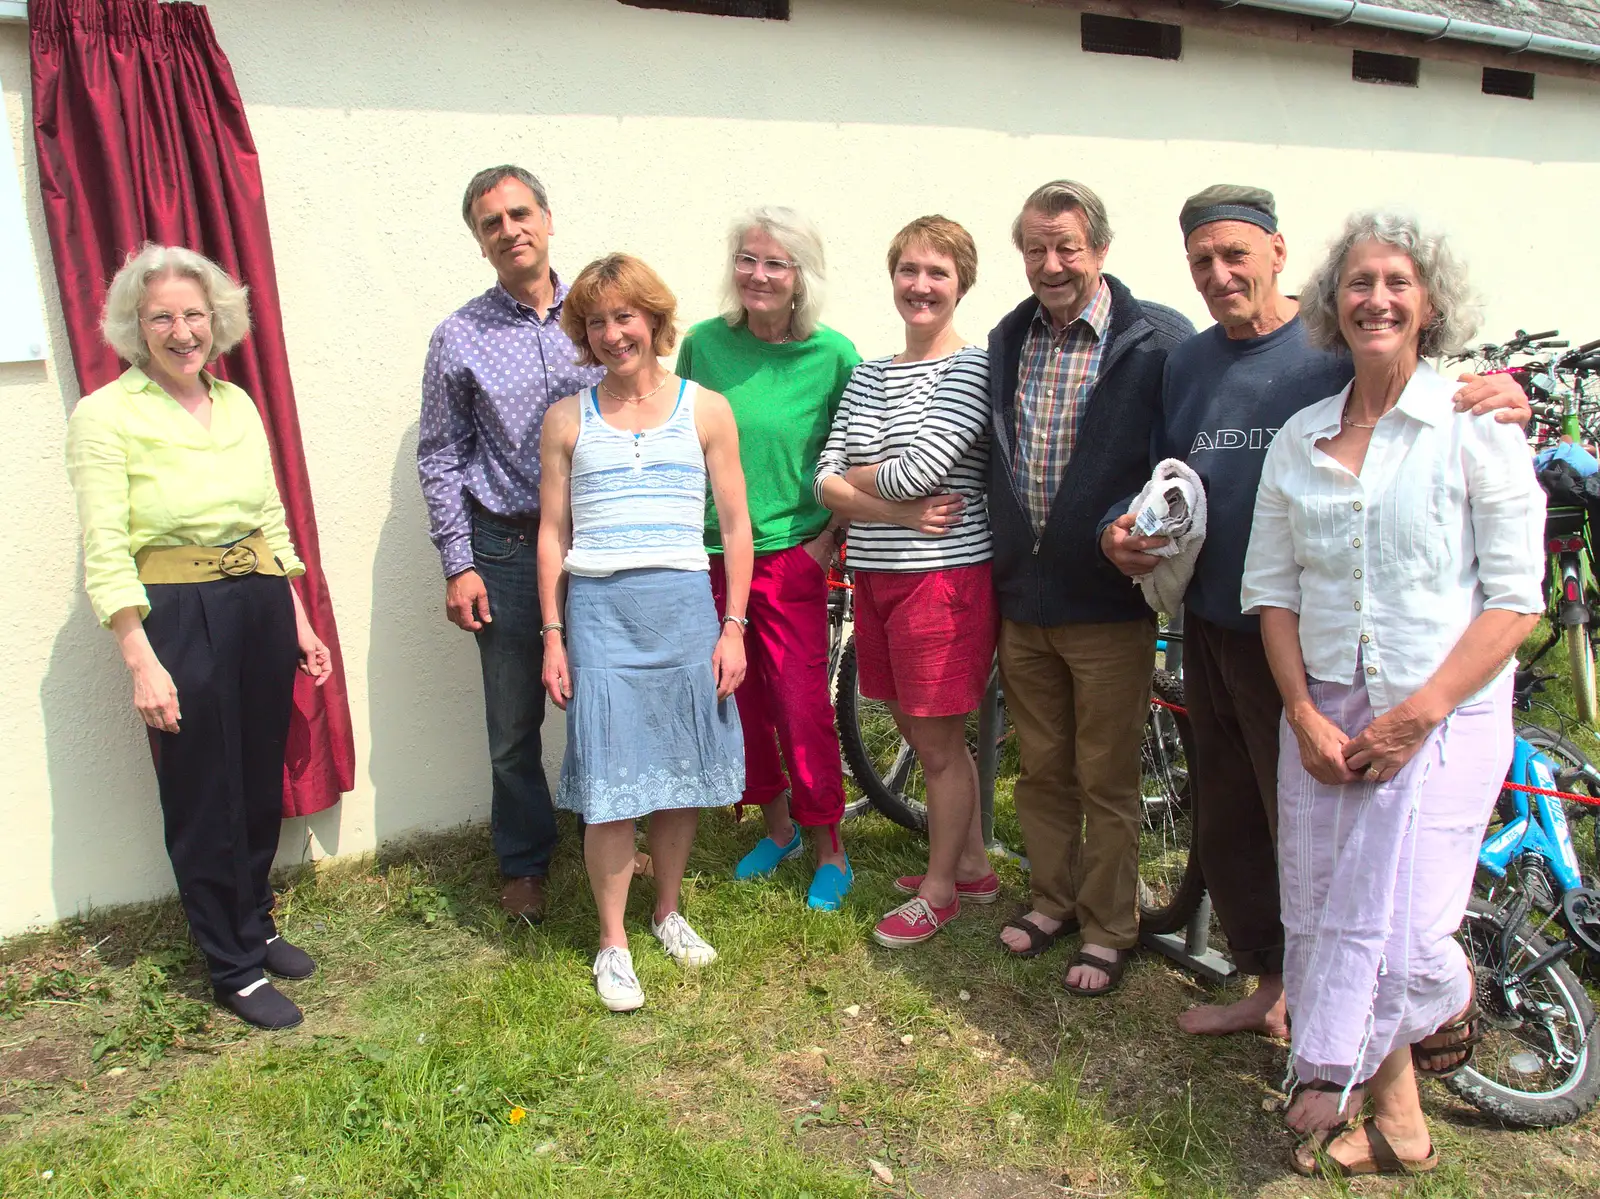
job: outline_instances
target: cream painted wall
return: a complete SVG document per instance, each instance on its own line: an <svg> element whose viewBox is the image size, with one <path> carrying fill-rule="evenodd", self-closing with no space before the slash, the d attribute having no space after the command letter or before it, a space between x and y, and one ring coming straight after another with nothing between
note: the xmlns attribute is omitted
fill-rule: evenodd
<svg viewBox="0 0 1600 1199"><path fill-rule="evenodd" d="M1143 294L1205 319L1183 265L1174 214L1185 195L1217 180L1258 182L1277 192L1296 286L1346 211L1365 204L1403 202L1451 229L1487 300L1488 333L1554 325L1581 337L1600 335L1600 244L1591 234L1600 182L1600 93L1593 84L1541 77L1534 103L1481 96L1476 68L1427 61L1416 91L1352 83L1348 51L1187 31L1180 63L1081 54L1076 14L988 0L796 0L789 24L635 10L607 0L547 0L516 7L479 0L212 0L209 11L247 101L265 175L288 336L329 575L345 647L358 748L358 787L336 811L285 827L284 856L365 850L397 834L486 816L487 776L475 655L467 637L448 626L414 471L418 374L433 324L491 279L457 214L463 183L480 166L514 159L543 176L556 215L555 265L566 274L613 248L641 253L677 288L687 320L713 312L726 221L741 204L784 201L811 213L827 235L833 272L827 319L871 355L896 346L882 255L892 232L914 215L939 210L968 224L980 244L982 280L964 304L961 329L976 339L1024 293L1008 225L1028 189L1059 174L1087 180L1106 198L1118 235L1107 267ZM170 889L152 780L120 664L83 600L72 505L61 467L64 418L75 396L38 201L31 135L25 133L26 31L0 25L0 64L52 323L48 363L0 367L0 403L9 417L0 504L13 515L3 591L0 819L11 840L0 888L0 933Z"/></svg>

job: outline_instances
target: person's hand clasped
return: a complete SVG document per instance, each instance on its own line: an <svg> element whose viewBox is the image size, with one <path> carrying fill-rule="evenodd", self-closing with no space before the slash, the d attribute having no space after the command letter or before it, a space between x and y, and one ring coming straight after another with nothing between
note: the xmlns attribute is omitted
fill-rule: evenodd
<svg viewBox="0 0 1600 1199"><path fill-rule="evenodd" d="M1386 782L1393 779L1423 744L1437 723L1415 714L1405 703L1374 719L1359 735L1347 741L1343 748L1344 761L1350 771L1366 782Z"/></svg>
<svg viewBox="0 0 1600 1199"><path fill-rule="evenodd" d="M1464 385L1455 393L1454 404L1457 413L1470 411L1473 415L1482 415L1493 411L1496 422L1515 423L1525 428L1532 414L1527 395L1510 373L1480 375L1468 372L1460 375L1457 379Z"/></svg>
<svg viewBox="0 0 1600 1199"><path fill-rule="evenodd" d="M309 626L305 624L298 631L299 669L312 678L315 685L319 687L325 685L332 673L331 654L328 648Z"/></svg>
<svg viewBox="0 0 1600 1199"><path fill-rule="evenodd" d="M1359 781L1359 775L1350 768L1345 757L1345 750L1350 740L1341 729L1312 707L1290 719L1290 726L1297 739L1304 769L1316 780L1327 785L1346 785Z"/></svg>
<svg viewBox="0 0 1600 1199"><path fill-rule="evenodd" d="M544 636L543 662L541 680L549 698L559 709L566 710L568 701L573 694L570 670L564 644L558 632L547 632Z"/></svg>
<svg viewBox="0 0 1600 1199"><path fill-rule="evenodd" d="M713 652L712 663L717 686L717 697L720 702L731 696L744 680L746 672L746 659L742 628L730 622L724 622L722 633Z"/></svg>
<svg viewBox="0 0 1600 1199"><path fill-rule="evenodd" d="M1107 559L1120 571L1131 578L1137 578L1151 572L1162 559L1147 551L1167 545L1170 539L1165 537L1146 537L1131 532L1136 518L1130 513L1119 517L1103 531L1101 538L1101 548Z"/></svg>
<svg viewBox="0 0 1600 1199"><path fill-rule="evenodd" d="M486 587L477 571L469 568L447 580L446 601L447 618L454 624L466 631L476 632L492 621Z"/></svg>
<svg viewBox="0 0 1600 1199"><path fill-rule="evenodd" d="M177 690L169 672L153 656L148 663L133 670L133 702L145 724L151 728L170 733L178 733L180 729L180 711Z"/></svg>
<svg viewBox="0 0 1600 1199"><path fill-rule="evenodd" d="M957 493L942 493L903 503L899 505L904 514L899 522L902 526L927 535L941 536L946 534L960 522L965 505L964 498Z"/></svg>

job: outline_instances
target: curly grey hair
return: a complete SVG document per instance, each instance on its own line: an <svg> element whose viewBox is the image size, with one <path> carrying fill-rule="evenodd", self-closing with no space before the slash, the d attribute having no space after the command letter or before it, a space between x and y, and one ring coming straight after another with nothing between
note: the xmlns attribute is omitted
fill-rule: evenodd
<svg viewBox="0 0 1600 1199"><path fill-rule="evenodd" d="M1369 211L1350 215L1340 236L1332 243L1324 261L1312 272L1299 297L1300 313L1312 346L1348 354L1349 347L1339 327L1337 296L1344 265L1352 249L1361 242L1374 241L1400 248L1411 258L1420 284L1426 289L1434 317L1419 335L1419 354L1427 358L1454 352L1473 336L1479 325L1479 314L1464 265L1453 252L1443 234L1424 229L1414 217L1395 212Z"/></svg>
<svg viewBox="0 0 1600 1199"><path fill-rule="evenodd" d="M820 232L812 222L794 209L778 206L762 206L750 210L735 220L730 229L723 284L723 318L732 328L744 324L748 318L739 296L733 260L740 251L744 236L751 231L760 230L778 242L796 265L794 308L791 320L791 334L795 341L804 341L816 331L825 294L826 274L824 247Z"/></svg>
<svg viewBox="0 0 1600 1199"><path fill-rule="evenodd" d="M235 348L249 332L248 288L235 281L213 261L187 248L146 243L129 255L108 286L100 327L105 341L124 362L143 367L150 356L139 320L148 285L159 279L175 277L193 279L205 294L211 314L211 361Z"/></svg>

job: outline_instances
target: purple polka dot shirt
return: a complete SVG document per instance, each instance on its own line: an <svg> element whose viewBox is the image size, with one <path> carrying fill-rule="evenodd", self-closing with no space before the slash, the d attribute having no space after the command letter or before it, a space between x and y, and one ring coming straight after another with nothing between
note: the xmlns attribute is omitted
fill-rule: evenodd
<svg viewBox="0 0 1600 1199"><path fill-rule="evenodd" d="M495 516L526 519L538 514L541 428L546 409L556 400L600 383L604 369L578 365L576 349L558 324L567 287L552 273L555 301L545 317L513 298L499 283L449 315L433 333L424 369L417 467L430 522L430 533L447 578L472 567L471 509L474 502Z"/></svg>

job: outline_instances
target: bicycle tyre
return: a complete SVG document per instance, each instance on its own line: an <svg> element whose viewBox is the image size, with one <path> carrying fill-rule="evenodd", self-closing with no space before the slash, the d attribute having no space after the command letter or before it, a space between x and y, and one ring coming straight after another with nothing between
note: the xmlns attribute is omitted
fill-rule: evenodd
<svg viewBox="0 0 1600 1199"><path fill-rule="evenodd" d="M1205 891L1198 854L1194 853L1192 786L1188 765L1192 757L1192 731L1185 707L1184 684L1167 671L1157 669L1152 680L1152 701L1141 746L1141 820L1139 866L1139 908L1142 931L1160 935L1183 930Z"/></svg>
<svg viewBox="0 0 1600 1199"><path fill-rule="evenodd" d="M1474 898L1469 903L1458 937L1472 964L1486 1033L1468 1065L1442 1080L1451 1093L1505 1122L1519 1127L1546 1128L1570 1124L1588 1112L1600 1096L1600 1056L1587 1041L1596 1016L1590 1000L1570 968L1562 961L1550 963L1525 980L1517 993L1508 996L1498 980L1506 965L1501 959L1500 942L1511 914L1504 907ZM1526 965L1548 950L1550 944L1524 919L1510 936L1514 944L1513 969ZM1576 1062L1551 1068L1549 1047L1558 1043L1551 1029L1559 1024L1559 1033L1575 1045ZM1520 1009L1523 1003L1543 1005L1545 1021L1542 1034ZM1536 1072L1528 1067L1537 1066L1540 1079L1555 1084L1535 1090L1508 1081L1502 1075L1528 1079Z"/></svg>
<svg viewBox="0 0 1600 1199"><path fill-rule="evenodd" d="M841 643L843 622L837 619L830 612L829 669L829 681L830 691L837 695L837 680L843 652ZM853 799L846 793L842 819L846 821L851 820L872 806L871 798L863 792ZM842 724L838 724L836 708L836 724L842 729Z"/></svg>
<svg viewBox="0 0 1600 1199"><path fill-rule="evenodd" d="M1597 707L1595 662L1587 626L1581 623L1567 626L1564 633L1568 654L1571 683L1578 718L1586 724L1594 725L1596 721Z"/></svg>
<svg viewBox="0 0 1600 1199"><path fill-rule="evenodd" d="M859 695L856 645L853 634L846 638L837 670L835 696L836 721L844 762L858 788L874 808L894 822L914 832L927 833L927 810L925 804L905 791L921 773L914 752L906 745L885 705Z"/></svg>

